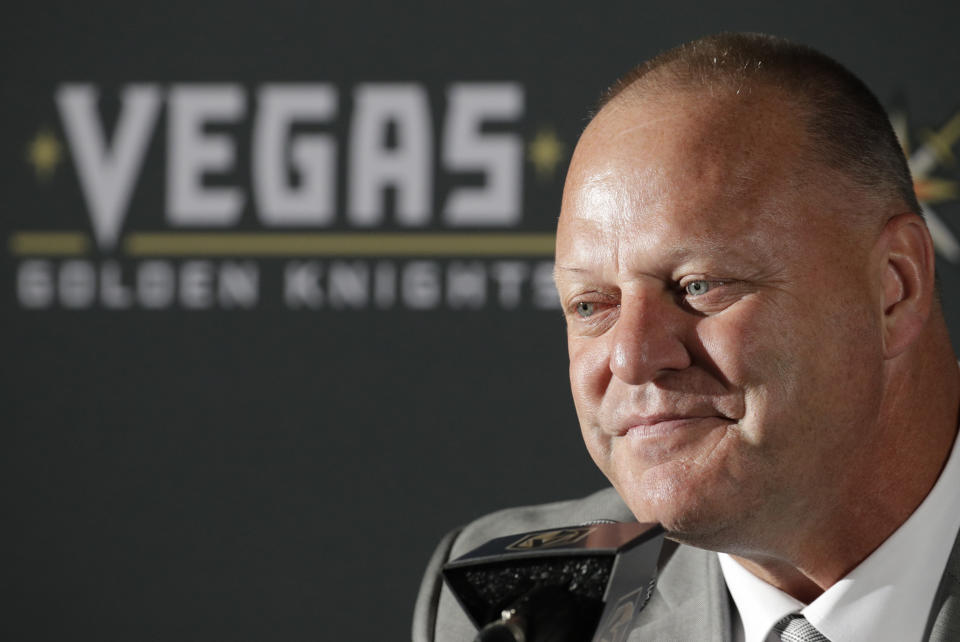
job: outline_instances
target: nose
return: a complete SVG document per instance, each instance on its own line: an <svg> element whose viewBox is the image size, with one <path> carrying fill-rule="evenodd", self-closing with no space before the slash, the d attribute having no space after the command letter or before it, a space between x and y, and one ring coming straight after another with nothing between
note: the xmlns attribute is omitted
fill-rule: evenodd
<svg viewBox="0 0 960 642"><path fill-rule="evenodd" d="M628 384L639 385L652 381L665 372L681 370L691 365L691 357L683 338L686 313L663 293L646 291L642 293L623 297L616 324L611 334L610 361L609 366L613 375Z"/></svg>

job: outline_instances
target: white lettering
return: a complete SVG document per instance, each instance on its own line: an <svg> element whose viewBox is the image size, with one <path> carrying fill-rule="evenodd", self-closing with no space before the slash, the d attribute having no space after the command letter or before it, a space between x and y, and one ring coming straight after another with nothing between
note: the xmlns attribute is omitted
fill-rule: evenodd
<svg viewBox="0 0 960 642"><path fill-rule="evenodd" d="M276 225L325 225L331 222L335 209L335 186L336 146L330 135L300 135L291 142L289 138L292 123L300 121L323 121L336 114L337 91L328 85L266 85L259 90L259 103L253 138L253 174L254 192L261 220ZM287 162L291 163L299 186L293 186L288 178Z"/></svg>
<svg viewBox="0 0 960 642"><path fill-rule="evenodd" d="M500 305L506 309L512 309L517 307L521 300L521 287L529 272L527 265L518 261L497 261L491 267L491 276L498 282L499 298Z"/></svg>
<svg viewBox="0 0 960 642"><path fill-rule="evenodd" d="M123 283L120 267L115 261L107 261L102 264L100 271L100 297L104 307L114 309L125 309L131 306L133 296L130 288Z"/></svg>
<svg viewBox="0 0 960 642"><path fill-rule="evenodd" d="M137 272L137 287L139 303L146 309L164 309L172 304L175 294L175 277L173 267L165 261L151 260L141 264Z"/></svg>
<svg viewBox="0 0 960 642"><path fill-rule="evenodd" d="M155 85L130 85L122 91L120 115L114 132L112 145L108 145L97 111L98 92L92 85L66 84L56 91L56 100L86 203L90 214L95 237L100 246L108 249L114 246L118 238L134 186L134 179L138 176L159 109L161 96Z"/></svg>
<svg viewBox="0 0 960 642"><path fill-rule="evenodd" d="M524 99L522 87L515 83L459 83L449 87L443 153L444 166L452 171L484 173L486 177L485 185L478 187L461 187L451 192L444 208L444 220L454 226L475 226L510 225L519 221L521 212L523 165L523 145L519 135L510 133L481 133L481 126L487 120L515 120L522 116Z"/></svg>
<svg viewBox="0 0 960 642"><path fill-rule="evenodd" d="M287 306L293 308L300 308L307 307L313 309L319 308L323 302L323 292L320 288L318 282L322 272L321 266L315 261L291 261L286 265L284 275L284 298Z"/></svg>
<svg viewBox="0 0 960 642"><path fill-rule="evenodd" d="M368 300L369 276L369 270L366 264L358 261L350 263L339 261L334 261L329 268L329 298L331 306L335 308L341 308L345 307L360 308L366 307Z"/></svg>
<svg viewBox="0 0 960 642"><path fill-rule="evenodd" d="M227 171L234 167L236 151L232 141L224 134L215 134L203 131L208 123L235 121L243 115L245 102L242 88L235 85L173 86L169 98L167 166L168 219L175 224L229 226L237 221L244 205L244 196L238 188L223 186L217 187L203 186L204 174Z"/></svg>
<svg viewBox="0 0 960 642"><path fill-rule="evenodd" d="M180 302L187 309L203 309L211 307L213 299L212 290L213 271L210 261L187 261L180 266Z"/></svg>
<svg viewBox="0 0 960 642"><path fill-rule="evenodd" d="M60 301L65 308L83 308L90 307L96 297L96 279L93 266L90 262L78 260L70 260L61 264L59 274L59 284Z"/></svg>
<svg viewBox="0 0 960 642"><path fill-rule="evenodd" d="M45 308L49 307L53 301L55 292L50 262L43 260L28 260L20 263L17 274L17 293L21 306L32 309Z"/></svg>
<svg viewBox="0 0 960 642"><path fill-rule="evenodd" d="M402 278L402 294L403 300L407 307L414 309L423 310L437 307L441 297L440 280L437 263L429 261L415 261L407 264L404 268Z"/></svg>
<svg viewBox="0 0 960 642"><path fill-rule="evenodd" d="M396 217L400 225L415 226L427 224L431 212L433 167L432 162L432 133L427 99L424 89L416 84L363 84L355 90L355 102L350 141L348 214L355 225L368 226L379 224L384 215L383 190L392 187L395 193ZM391 131L395 140L389 141Z"/></svg>
<svg viewBox="0 0 960 642"><path fill-rule="evenodd" d="M259 285L259 271L256 263L248 261L240 263L227 261L219 265L219 278L218 299L221 307L226 309L235 308L250 309L256 307L258 301Z"/></svg>
<svg viewBox="0 0 960 642"><path fill-rule="evenodd" d="M484 306L486 299L486 272L484 264L479 262L464 263L455 261L449 265L447 273L447 301L451 308L457 309L466 307L476 309Z"/></svg>
<svg viewBox="0 0 960 642"><path fill-rule="evenodd" d="M377 263L374 274L374 299L378 307L382 309L392 307L396 300L396 266L391 262L382 261Z"/></svg>

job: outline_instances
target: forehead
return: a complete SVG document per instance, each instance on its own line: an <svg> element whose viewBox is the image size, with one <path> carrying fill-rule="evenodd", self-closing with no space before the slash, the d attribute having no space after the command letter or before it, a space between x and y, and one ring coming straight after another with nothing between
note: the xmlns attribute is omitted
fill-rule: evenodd
<svg viewBox="0 0 960 642"><path fill-rule="evenodd" d="M679 254L691 246L703 248L729 247L731 252L760 236L781 235L785 243L793 221L806 217L803 210L813 208L816 195L801 189L805 139L799 115L789 99L768 90L742 96L690 91L642 99L627 97L609 105L592 121L579 142L567 177L558 236L558 256L565 257L575 252L600 261L629 249L632 256L650 251Z"/></svg>

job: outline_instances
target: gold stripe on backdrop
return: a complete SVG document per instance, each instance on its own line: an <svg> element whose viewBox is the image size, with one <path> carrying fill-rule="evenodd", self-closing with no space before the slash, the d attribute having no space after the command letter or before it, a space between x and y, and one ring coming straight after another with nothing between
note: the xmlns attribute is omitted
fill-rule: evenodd
<svg viewBox="0 0 960 642"><path fill-rule="evenodd" d="M44 232L25 231L12 234L9 240L10 251L13 255L24 256L47 256L51 255L66 256L73 256L85 254L90 250L91 245L89 237L85 233L75 232Z"/></svg>
<svg viewBox="0 0 960 642"><path fill-rule="evenodd" d="M306 256L310 255L331 256L553 256L555 235L551 233L525 233L495 234L473 233L397 233L393 234L337 233L134 233L127 237L124 244L125 252L132 256Z"/></svg>

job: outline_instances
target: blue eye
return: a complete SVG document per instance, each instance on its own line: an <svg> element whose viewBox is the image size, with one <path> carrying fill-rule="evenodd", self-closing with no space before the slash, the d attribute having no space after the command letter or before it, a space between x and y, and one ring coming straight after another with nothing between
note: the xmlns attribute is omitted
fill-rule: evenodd
<svg viewBox="0 0 960 642"><path fill-rule="evenodd" d="M594 312L594 303L581 301L576 304L576 310L580 317L585 318L592 316Z"/></svg>
<svg viewBox="0 0 960 642"><path fill-rule="evenodd" d="M709 291L712 286L711 282L704 280L695 280L684 286L684 291L691 296L697 296L702 295Z"/></svg>

